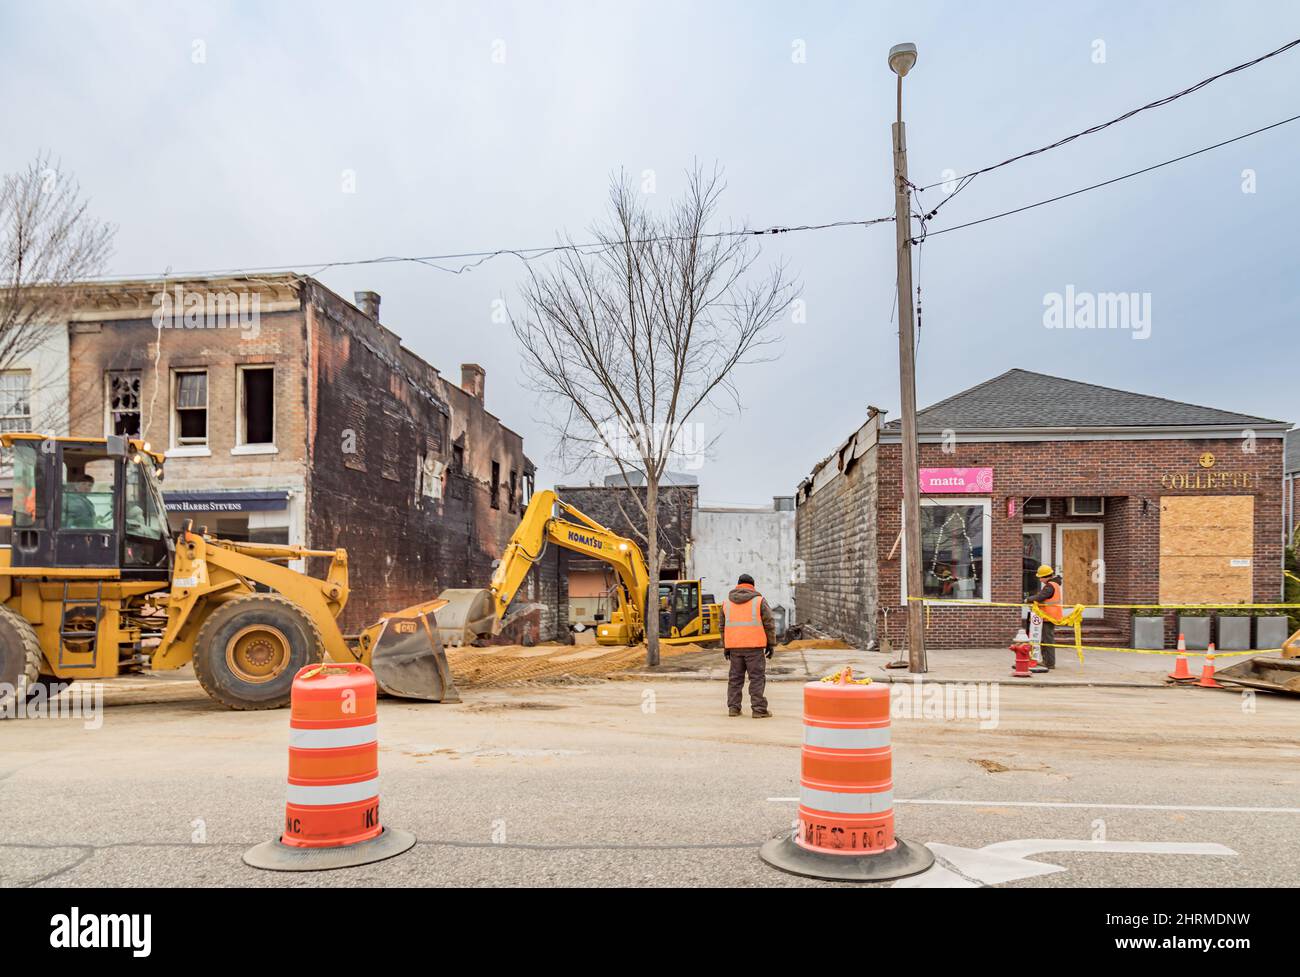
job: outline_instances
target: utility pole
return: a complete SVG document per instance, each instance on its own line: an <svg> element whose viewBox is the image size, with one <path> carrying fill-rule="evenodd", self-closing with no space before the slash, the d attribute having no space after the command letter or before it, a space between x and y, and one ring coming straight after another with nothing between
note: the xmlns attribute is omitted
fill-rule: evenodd
<svg viewBox="0 0 1300 977"><path fill-rule="evenodd" d="M902 80L917 60L916 45L905 43L890 48L888 64L897 77L897 119L892 128L896 214L897 269L903 497L903 552L908 600L906 610L909 672L922 674L928 670L924 643L922 606L918 599L924 595L921 560L920 502L915 386L914 333L909 191L907 168L905 127L902 118Z"/></svg>

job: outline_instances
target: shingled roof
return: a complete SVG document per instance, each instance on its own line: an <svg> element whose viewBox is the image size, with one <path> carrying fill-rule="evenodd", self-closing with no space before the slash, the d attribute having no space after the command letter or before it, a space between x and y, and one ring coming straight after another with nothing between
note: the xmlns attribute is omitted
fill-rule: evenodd
<svg viewBox="0 0 1300 977"><path fill-rule="evenodd" d="M917 412L920 433L1041 429L1103 429L1153 427L1203 428L1224 426L1235 427L1290 426L1282 422L1065 379L1021 369L1013 369ZM896 419L885 425L884 431L898 433L902 423Z"/></svg>

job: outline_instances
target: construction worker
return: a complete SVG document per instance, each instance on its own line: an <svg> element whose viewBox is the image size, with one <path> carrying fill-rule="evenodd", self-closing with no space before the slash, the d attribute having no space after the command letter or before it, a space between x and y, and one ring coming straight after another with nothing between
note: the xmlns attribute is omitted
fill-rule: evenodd
<svg viewBox="0 0 1300 977"><path fill-rule="evenodd" d="M1040 606L1042 622L1041 639L1041 649L1043 665L1049 670L1053 670L1056 664L1055 625L1061 622L1064 617L1062 598L1061 577L1057 575L1051 566L1044 564L1039 566L1036 575L1041 582L1041 589L1028 599L1031 604L1036 603Z"/></svg>
<svg viewBox="0 0 1300 977"><path fill-rule="evenodd" d="M766 660L772 656L775 644L775 626L771 612L761 594L755 590L753 577L746 573L739 576L737 585L730 593L723 607L724 612L721 627L725 658L730 664L728 683L728 716L740 716L745 678L748 674L752 717L757 718L771 717L764 694Z"/></svg>

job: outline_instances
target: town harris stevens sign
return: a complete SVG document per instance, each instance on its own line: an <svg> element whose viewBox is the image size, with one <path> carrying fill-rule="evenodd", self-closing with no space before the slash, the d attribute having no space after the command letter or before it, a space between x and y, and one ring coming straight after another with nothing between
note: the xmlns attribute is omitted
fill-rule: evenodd
<svg viewBox="0 0 1300 977"><path fill-rule="evenodd" d="M959 494L990 493L993 488L993 469L986 467L980 468L923 468L919 469L920 492L928 494Z"/></svg>

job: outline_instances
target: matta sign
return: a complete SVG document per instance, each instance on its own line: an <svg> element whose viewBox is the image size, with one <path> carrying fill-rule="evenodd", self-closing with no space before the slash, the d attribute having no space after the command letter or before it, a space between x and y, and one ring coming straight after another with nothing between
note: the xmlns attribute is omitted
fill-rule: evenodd
<svg viewBox="0 0 1300 977"><path fill-rule="evenodd" d="M962 494L987 493L993 491L993 468L921 468L919 472L920 492L930 494Z"/></svg>

